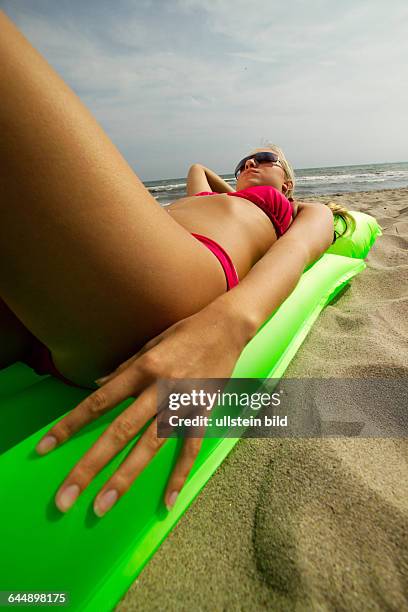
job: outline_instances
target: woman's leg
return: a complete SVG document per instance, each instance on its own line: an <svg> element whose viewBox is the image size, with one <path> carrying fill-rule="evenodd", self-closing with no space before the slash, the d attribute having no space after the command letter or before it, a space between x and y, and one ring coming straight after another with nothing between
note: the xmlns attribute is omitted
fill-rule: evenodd
<svg viewBox="0 0 408 612"><path fill-rule="evenodd" d="M0 296L27 328L51 349L56 364L62 373L76 382L86 382L112 368L139 348L146 341L176 321L197 311L225 290L224 274L214 256L161 208L132 170L79 99L16 28L4 13L0 12Z"/></svg>

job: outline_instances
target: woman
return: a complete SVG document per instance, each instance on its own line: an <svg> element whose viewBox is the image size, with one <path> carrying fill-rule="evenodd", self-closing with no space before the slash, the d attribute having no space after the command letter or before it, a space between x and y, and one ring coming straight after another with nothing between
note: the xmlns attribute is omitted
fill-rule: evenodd
<svg viewBox="0 0 408 612"><path fill-rule="evenodd" d="M333 213L324 205L299 203L295 221L282 193L290 195L294 185L291 171L282 153L266 161L251 155L238 166L237 190L263 186L281 197L278 223L272 224L266 206L232 193L232 188L210 171L195 163L189 173L187 196L165 209L157 203L71 89L58 76L5 15L0 12L0 46L1 208L0 245L2 267L0 287L0 333L5 340L0 357L2 366L45 350L51 358L49 367L76 384L94 388L93 381L121 364L113 373L100 382L104 384L51 429L36 449L43 454L130 396L138 398L120 414L65 479L55 498L60 511L66 511L101 469L121 450L156 413L156 381L160 378L229 378L242 350L266 318L286 299L297 283L305 267L319 257L333 241ZM157 438L155 418L140 440L96 498L94 510L100 517L124 494L165 440ZM171 508L200 448L200 440L188 439L167 485L164 501ZM213 189L224 194L197 196L192 194ZM219 264L225 251L224 268Z"/></svg>

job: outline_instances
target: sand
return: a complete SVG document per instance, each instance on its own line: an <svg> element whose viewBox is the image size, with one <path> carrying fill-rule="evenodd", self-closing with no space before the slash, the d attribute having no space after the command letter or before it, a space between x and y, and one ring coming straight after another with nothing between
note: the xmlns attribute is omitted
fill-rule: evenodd
<svg viewBox="0 0 408 612"><path fill-rule="evenodd" d="M171 611L190 610L359 611L408 611L408 440L403 438L332 438L328 439L246 439L240 441L186 513L122 600L115 610ZM342 202L351 210L364 211L376 217L384 231L367 258L367 269L353 280L349 288L324 310L286 372L285 377L385 377L408 377L408 257L408 188L402 189L330 195L307 199Z"/></svg>

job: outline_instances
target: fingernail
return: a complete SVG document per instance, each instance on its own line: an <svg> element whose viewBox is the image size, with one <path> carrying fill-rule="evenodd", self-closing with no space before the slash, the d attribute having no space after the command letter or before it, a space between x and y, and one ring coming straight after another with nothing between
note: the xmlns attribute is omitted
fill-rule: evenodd
<svg viewBox="0 0 408 612"><path fill-rule="evenodd" d="M77 498L80 492L80 488L78 484L74 484L69 486L65 489L58 496L58 500L57 505L60 510L64 512L68 510L73 504Z"/></svg>
<svg viewBox="0 0 408 612"><path fill-rule="evenodd" d="M95 380L94 382L99 386L103 385L107 380L108 380L109 376L105 376Z"/></svg>
<svg viewBox="0 0 408 612"><path fill-rule="evenodd" d="M36 448L37 452L41 453L39 454L44 454L51 450L55 447L57 443L57 439L53 436L51 435L43 438L38 444Z"/></svg>
<svg viewBox="0 0 408 612"><path fill-rule="evenodd" d="M178 496L178 492L177 491L173 491L170 495L168 499L167 509L168 507L169 511L174 505L176 501Z"/></svg>
<svg viewBox="0 0 408 612"><path fill-rule="evenodd" d="M102 517L114 504L118 498L118 493L116 489L111 489L104 493L101 498L99 498L95 501L94 508L95 513L98 517Z"/></svg>

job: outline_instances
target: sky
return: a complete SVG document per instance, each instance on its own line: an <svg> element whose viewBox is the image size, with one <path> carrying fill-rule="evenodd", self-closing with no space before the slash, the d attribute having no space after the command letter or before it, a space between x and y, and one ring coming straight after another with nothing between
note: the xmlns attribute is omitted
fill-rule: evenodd
<svg viewBox="0 0 408 612"><path fill-rule="evenodd" d="M280 145L295 168L406 161L408 125L408 3L404 0L342 0L206 0L0 0L0 7L80 98L92 113L142 181L186 176L191 163L200 163L220 174L232 173L236 163L253 149L270 142Z"/></svg>

